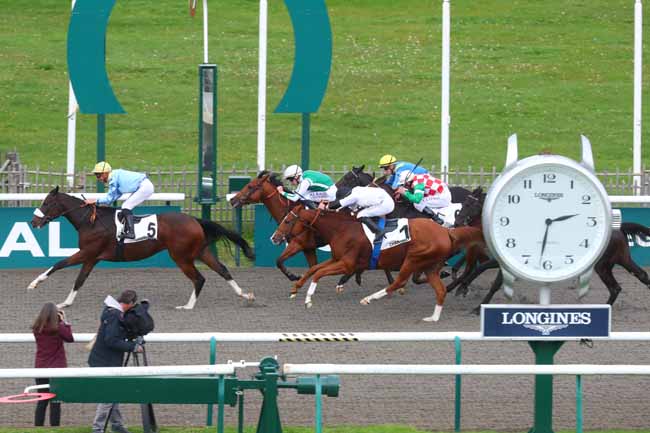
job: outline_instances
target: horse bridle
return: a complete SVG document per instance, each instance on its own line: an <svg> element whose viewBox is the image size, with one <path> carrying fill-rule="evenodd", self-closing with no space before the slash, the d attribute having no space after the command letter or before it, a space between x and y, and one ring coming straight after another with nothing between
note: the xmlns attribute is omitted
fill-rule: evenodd
<svg viewBox="0 0 650 433"><path fill-rule="evenodd" d="M289 227L284 237L285 240L289 240L291 236L291 233L297 221L303 222L306 228L315 232L317 231L313 225L321 214L323 210L319 209L316 209L316 213L314 217L310 222L304 219L298 214L291 210L285 216L278 226L279 227L284 223L287 216L291 215L295 218L286 224L290 226Z"/></svg>
<svg viewBox="0 0 650 433"><path fill-rule="evenodd" d="M479 208L479 210L478 214L474 215L470 214L466 215L463 221L463 225L468 226L472 224L476 218L478 218L481 214L480 209L482 208L482 204L480 203L480 199L472 195L468 195L467 199L471 200L471 204L472 208L473 209L477 207Z"/></svg>

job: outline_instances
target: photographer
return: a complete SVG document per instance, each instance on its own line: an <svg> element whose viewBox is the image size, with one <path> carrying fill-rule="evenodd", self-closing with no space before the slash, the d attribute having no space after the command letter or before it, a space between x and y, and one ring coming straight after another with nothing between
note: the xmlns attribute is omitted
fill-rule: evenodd
<svg viewBox="0 0 650 433"><path fill-rule="evenodd" d="M90 367L119 367L123 365L124 353L133 352L141 353L143 350L142 346L131 340L123 323L124 314L136 305L137 295L134 290L124 290L116 300L111 296L107 296L104 302L105 306L101 315L101 322L97 334L95 343L89 356L88 363ZM116 433L129 433L124 425L118 404L106 403L99 403L97 408L92 428L92 433L102 433L109 413L112 431Z"/></svg>
<svg viewBox="0 0 650 433"><path fill-rule="evenodd" d="M67 368L67 361L63 342L73 342L73 336L70 324L66 320L65 313L52 302L47 302L41 309L31 328L35 338L36 345L35 368ZM34 426L43 426L45 421L45 415L49 400L42 400L37 403ZM50 403L50 426L60 426L61 403ZM49 378L37 378L36 385L49 384Z"/></svg>

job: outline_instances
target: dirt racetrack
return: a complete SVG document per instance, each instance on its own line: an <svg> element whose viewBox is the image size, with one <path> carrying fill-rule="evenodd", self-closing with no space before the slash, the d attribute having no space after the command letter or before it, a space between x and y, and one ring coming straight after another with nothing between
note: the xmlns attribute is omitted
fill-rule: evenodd
<svg viewBox="0 0 650 433"><path fill-rule="evenodd" d="M432 324L419 320L432 312L434 296L431 288L409 284L407 294L361 306L358 301L367 294L383 287L384 277L379 271L364 274L363 289L350 282L345 293L337 296L334 292L335 279L323 279L315 296L315 307L308 311L303 307L304 293L295 301L288 300L289 282L275 269L233 269L234 277L244 289L254 289L258 301L252 307L244 306L220 277L204 269L207 283L194 311L180 311L173 308L185 303L190 293L190 282L176 269L122 270L100 270L93 272L67 314L75 332L96 332L103 297L126 288L136 289L141 297L150 299L157 332L434 331L479 331L479 318L468 313L480 299L494 274L490 273L478 280L466 298L448 296L440 322ZM454 415L454 378L443 376L402 377L394 376L343 376L339 399L324 399L324 421L326 425L401 423L437 431L452 431ZM453 343L307 343L239 344L218 344L218 360L224 363L227 359L256 361L265 356L277 355L280 362L395 363L427 363L450 364L454 362ZM524 431L531 427L533 406L533 376L468 376L463 378L462 429L468 430ZM585 429L612 428L629 429L650 427L650 377L593 376L583 379ZM47 301L62 302L71 287L78 271L74 269L59 271L33 291L25 290L38 271L0 271L0 287L4 304L0 318L0 328L3 333L27 332L41 305ZM591 349L570 341L557 353L556 363L650 364L650 342L597 342ZM623 291L613 311L612 331L649 331L650 290L620 269L615 274L622 284ZM463 363L534 363L532 352L524 342L465 342L462 347ZM204 364L209 358L209 343L150 343L147 348L151 365ZM555 378L555 429L572 429L575 425L575 380L572 376ZM314 399L286 391L281 393L280 408L283 423L287 425L312 425L314 412ZM157 405L156 414L160 425L205 425L205 407ZM32 344L3 344L0 368L32 367L35 348ZM33 421L33 404L0 406L0 426L30 426ZM94 405L70 405L63 406L62 424L67 425L90 425L94 412ZM67 345L69 366L86 366L87 353L81 344ZM32 381L2 379L0 383L0 395L17 394ZM250 391L247 395L246 424L255 424L258 414L260 397ZM607 298L607 292L598 278L594 278L594 286L582 303L603 303ZM554 303L577 303L574 290L562 289L553 292ZM517 290L514 301L524 303L536 302L537 291L529 287ZM126 405L123 411L130 426L139 424L139 408ZM226 408L226 422L231 425L236 424L236 410ZM254 370L246 371L239 376L249 376ZM506 302L500 294L495 302Z"/></svg>

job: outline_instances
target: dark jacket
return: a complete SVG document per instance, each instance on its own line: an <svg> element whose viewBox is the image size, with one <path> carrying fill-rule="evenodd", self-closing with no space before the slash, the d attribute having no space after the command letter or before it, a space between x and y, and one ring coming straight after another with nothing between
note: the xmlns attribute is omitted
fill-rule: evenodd
<svg viewBox="0 0 650 433"><path fill-rule="evenodd" d="M94 367L115 367L123 365L123 357L124 353L133 351L136 345L135 341L128 341L126 331L122 324L122 312L118 309L108 306L104 308L101 317L101 323L98 331L96 340L88 359L89 366Z"/></svg>
<svg viewBox="0 0 650 433"><path fill-rule="evenodd" d="M58 325L58 329L54 331L45 330L39 333L34 333L36 344L35 368L63 368L67 367L67 361L64 346L64 342L73 342L73 336L70 325L61 321Z"/></svg>

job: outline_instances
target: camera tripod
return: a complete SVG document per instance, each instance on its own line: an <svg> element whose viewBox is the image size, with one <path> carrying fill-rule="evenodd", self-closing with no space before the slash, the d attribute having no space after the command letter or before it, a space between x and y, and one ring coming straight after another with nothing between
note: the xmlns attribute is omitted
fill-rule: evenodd
<svg viewBox="0 0 650 433"><path fill-rule="evenodd" d="M158 433L159 430L157 425L152 403L147 403L145 404L141 404L141 413L143 429L143 433ZM138 345L142 347L142 353L134 352L128 352L124 362L123 366L128 366L130 360L132 365L138 367L141 365L140 354L142 358L142 365L147 366L149 365L146 353L146 349L141 336L136 339ZM104 432L106 432L113 410L115 404L113 404L106 419L104 426Z"/></svg>

